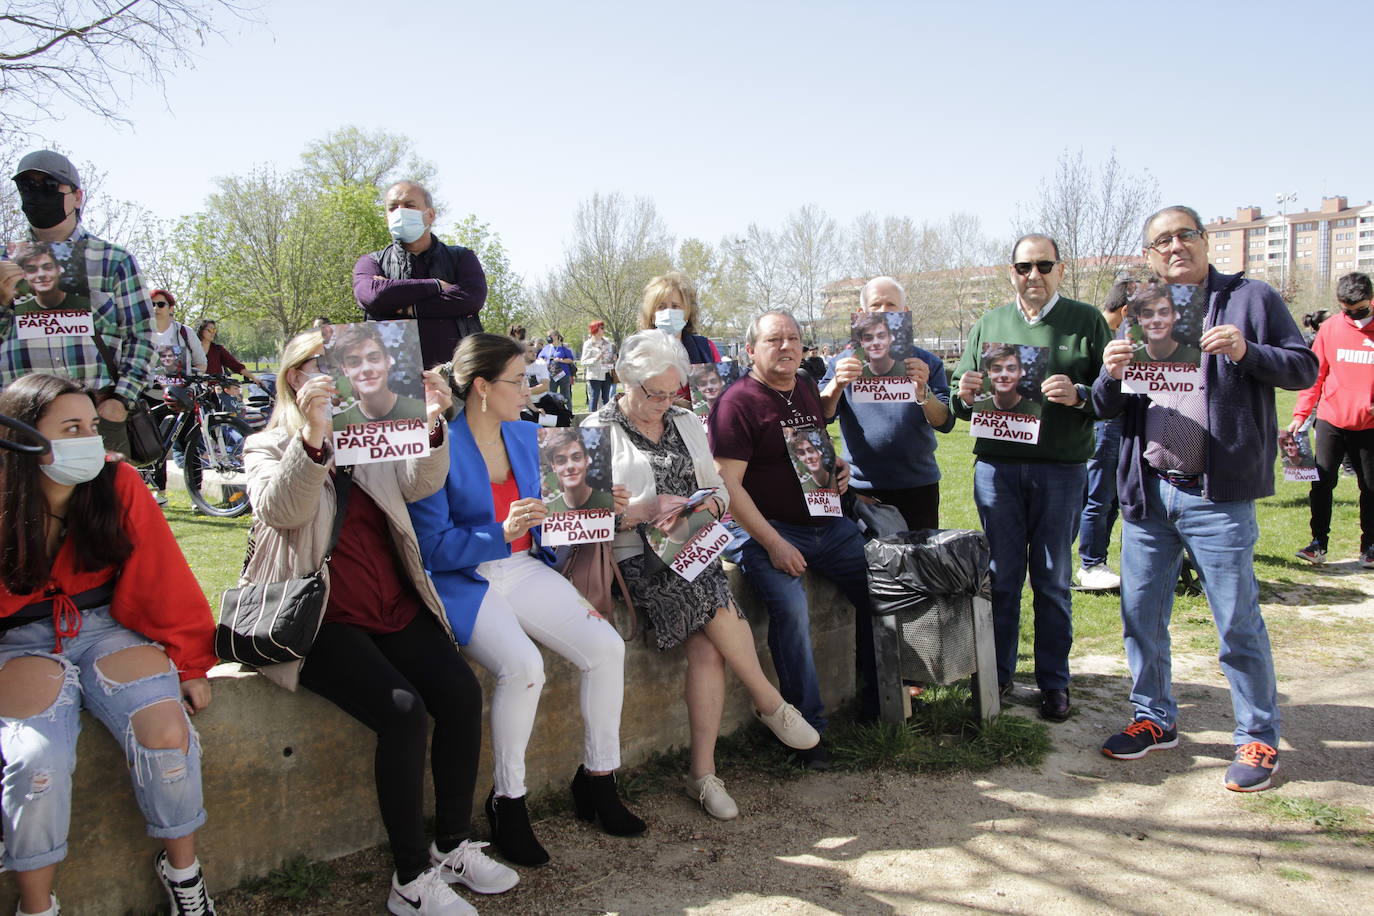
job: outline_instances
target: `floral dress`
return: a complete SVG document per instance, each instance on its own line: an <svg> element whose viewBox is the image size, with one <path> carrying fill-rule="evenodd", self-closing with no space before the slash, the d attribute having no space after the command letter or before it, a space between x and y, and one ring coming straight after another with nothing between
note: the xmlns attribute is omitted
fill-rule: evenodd
<svg viewBox="0 0 1374 916"><path fill-rule="evenodd" d="M742 619L744 615L732 598L727 578L718 558L690 582L657 563L646 566L646 556L641 554L620 561L619 566L637 610L646 615L654 629L658 649L665 650L680 644L691 634L703 628L714 616L718 608L733 607ZM664 416L664 435L657 443L642 435L620 408L618 399L600 410L599 417L606 423L616 422L627 434L632 445L647 455L653 470L657 494L689 497L699 488L691 456L672 418Z"/></svg>

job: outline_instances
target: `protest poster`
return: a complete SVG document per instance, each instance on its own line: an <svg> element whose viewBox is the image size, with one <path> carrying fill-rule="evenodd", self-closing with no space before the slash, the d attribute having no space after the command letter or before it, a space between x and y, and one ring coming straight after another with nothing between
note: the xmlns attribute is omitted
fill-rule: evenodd
<svg viewBox="0 0 1374 916"><path fill-rule="evenodd" d="M1033 444L1038 443L1043 409L1041 387L1048 361L1048 348L1004 343L985 343L982 347L980 366L983 376L980 393L972 406L970 433L973 437Z"/></svg>
<svg viewBox="0 0 1374 916"><path fill-rule="evenodd" d="M912 324L910 311L872 312L865 311L852 314L851 339L854 355L864 363L861 375L849 384L848 395L853 403L897 402L914 402L916 398L915 384L907 377L905 361L912 353Z"/></svg>
<svg viewBox="0 0 1374 916"><path fill-rule="evenodd" d="M24 274L18 283L13 307L15 336L21 340L93 337L94 319L85 266L85 242L45 242L21 240L5 244L3 259L14 262Z"/></svg>
<svg viewBox="0 0 1374 916"><path fill-rule="evenodd" d="M1197 284L1140 283L1127 301L1124 329L1125 337L1133 343L1131 362L1124 369L1121 391L1135 394L1192 393L1202 384L1200 340L1207 307L1206 288Z"/></svg>
<svg viewBox="0 0 1374 916"><path fill-rule="evenodd" d="M810 516L841 516L840 496L836 480L836 459L833 445L825 430L810 425L782 429L791 460L798 477Z"/></svg>
<svg viewBox="0 0 1374 916"><path fill-rule="evenodd" d="M415 321L400 320L330 325L323 326L324 352L318 362L319 370L333 377L338 393L334 401L332 422L336 464L340 466L428 456L429 443L420 346Z"/></svg>
<svg viewBox="0 0 1374 916"><path fill-rule="evenodd" d="M1285 430L1280 430L1278 434L1279 450L1284 479L1288 481L1301 482L1312 482L1320 480L1311 443L1309 430L1305 429L1293 434Z"/></svg>
<svg viewBox="0 0 1374 916"><path fill-rule="evenodd" d="M705 423L711 410L720 396L733 380L732 363L702 363L690 365L688 381L691 397L692 411Z"/></svg>
<svg viewBox="0 0 1374 916"><path fill-rule="evenodd" d="M614 502L611 490L611 449L606 429L563 427L539 429L539 448L541 472L541 495L549 513L542 523L541 543L548 547L613 540L614 534Z"/></svg>
<svg viewBox="0 0 1374 916"><path fill-rule="evenodd" d="M731 540L730 534L703 505L715 494L716 488L705 488L694 493L683 506L656 519L645 528L645 537L650 547L664 564L675 573L688 581L692 581L720 555Z"/></svg>

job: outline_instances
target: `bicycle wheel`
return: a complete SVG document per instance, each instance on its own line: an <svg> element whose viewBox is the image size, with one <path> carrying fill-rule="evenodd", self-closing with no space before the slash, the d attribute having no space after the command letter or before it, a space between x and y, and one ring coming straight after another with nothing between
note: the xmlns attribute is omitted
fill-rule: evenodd
<svg viewBox="0 0 1374 916"><path fill-rule="evenodd" d="M253 432L246 423L237 417L217 415L209 419L208 430L211 441L207 443L200 430L196 430L187 442L184 471L184 479L192 502L201 512L218 517L236 517L249 510L243 455L244 440Z"/></svg>

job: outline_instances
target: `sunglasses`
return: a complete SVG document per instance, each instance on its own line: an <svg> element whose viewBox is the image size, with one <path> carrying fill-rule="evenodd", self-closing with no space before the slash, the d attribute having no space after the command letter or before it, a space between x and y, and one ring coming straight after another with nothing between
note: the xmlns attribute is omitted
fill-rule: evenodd
<svg viewBox="0 0 1374 916"><path fill-rule="evenodd" d="M23 178L15 179L16 187L21 194L38 192L53 193L66 193L61 191L65 183L51 176L45 176L41 178Z"/></svg>
<svg viewBox="0 0 1374 916"><path fill-rule="evenodd" d="M1176 233L1161 235L1150 243L1148 247L1162 253L1168 250L1172 245L1173 241L1177 239L1185 243L1193 242L1204 235L1203 231L1193 228L1188 228Z"/></svg>
<svg viewBox="0 0 1374 916"><path fill-rule="evenodd" d="M153 304L154 308L171 308L172 306L170 302L157 300L153 300Z"/></svg>
<svg viewBox="0 0 1374 916"><path fill-rule="evenodd" d="M1012 266L1019 275L1024 276L1028 276L1033 268L1037 270L1041 275L1047 275L1055 266L1059 262L1055 260L1040 260L1032 262L1015 262Z"/></svg>

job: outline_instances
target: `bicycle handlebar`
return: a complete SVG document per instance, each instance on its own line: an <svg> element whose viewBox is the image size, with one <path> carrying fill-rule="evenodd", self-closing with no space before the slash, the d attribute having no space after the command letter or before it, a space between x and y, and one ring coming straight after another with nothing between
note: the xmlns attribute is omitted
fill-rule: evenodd
<svg viewBox="0 0 1374 916"><path fill-rule="evenodd" d="M10 416L0 414L0 425L28 437L34 441L27 443L11 439L0 439L0 449L31 455L42 455L51 452L51 446L48 439L32 427Z"/></svg>

